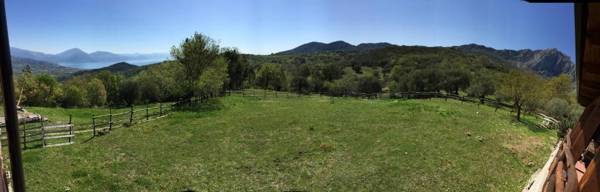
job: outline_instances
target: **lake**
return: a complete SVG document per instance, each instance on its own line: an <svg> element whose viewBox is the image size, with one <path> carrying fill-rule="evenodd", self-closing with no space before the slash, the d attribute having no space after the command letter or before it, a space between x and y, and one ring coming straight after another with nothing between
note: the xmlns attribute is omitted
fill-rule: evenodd
<svg viewBox="0 0 600 192"><path fill-rule="evenodd" d="M168 59L162 58L153 58L149 59L128 60L116 61L111 61L93 62L73 63L59 63L60 65L68 67L83 69L95 69L105 67L121 62L125 62L131 64L140 66L157 63L167 60Z"/></svg>

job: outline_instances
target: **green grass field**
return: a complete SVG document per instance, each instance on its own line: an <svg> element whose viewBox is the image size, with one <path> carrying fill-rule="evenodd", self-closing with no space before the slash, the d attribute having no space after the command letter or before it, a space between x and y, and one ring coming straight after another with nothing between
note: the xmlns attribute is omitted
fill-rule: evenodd
<svg viewBox="0 0 600 192"><path fill-rule="evenodd" d="M330 99L326 97L280 98L265 99L233 96L229 96L193 112L176 112L162 119L114 130L109 134L67 146L24 151L24 166L28 191L279 191L520 191L530 174L543 164L556 139L555 132L521 124L513 121L508 111L457 101L437 99L427 100L394 100ZM68 113L60 109L31 109L58 118ZM80 114L96 113L78 109Z"/></svg>

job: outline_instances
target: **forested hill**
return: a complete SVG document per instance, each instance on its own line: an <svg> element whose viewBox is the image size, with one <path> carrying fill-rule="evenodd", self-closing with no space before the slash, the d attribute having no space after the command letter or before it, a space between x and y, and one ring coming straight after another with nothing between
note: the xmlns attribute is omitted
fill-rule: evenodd
<svg viewBox="0 0 600 192"><path fill-rule="evenodd" d="M69 79L78 76L94 75L99 73L103 71L107 71L111 73L123 75L126 77L129 77L134 75L147 67L142 66L139 66L131 64L124 62L118 62L120 63L116 63L109 66L96 69L86 70L82 70L75 73L70 77L65 79Z"/></svg>
<svg viewBox="0 0 600 192"><path fill-rule="evenodd" d="M493 59L496 64L506 63L516 67L533 70L544 76L556 76L563 73L574 75L574 65L570 58L563 53L556 49L534 50L525 49L523 50L498 50L488 47L482 45L472 44L450 47L399 46L388 43L364 43L356 46L342 41L336 41L328 44L317 42L313 42L301 45L293 49L265 57L270 58L276 62L280 62L279 58L293 58L293 62L300 63L303 61L312 61L316 57L323 59L318 62L327 62L327 60L338 60L343 59L355 64L370 64L367 66L377 66L386 68L395 60L401 59L404 57L413 57L417 55L439 57L443 57L453 55L457 56L456 50L463 53L458 55L465 58L472 57L470 58L485 56ZM366 62L361 58L367 58L380 63ZM433 56L433 53L442 53L442 55ZM327 59L328 56L333 58Z"/></svg>
<svg viewBox="0 0 600 192"><path fill-rule="evenodd" d="M350 67L356 70L362 67L380 68L386 73L391 71L392 67L399 66L408 72L415 70L426 69L432 69L441 70L455 68L461 68L473 71L479 71L479 69L485 68L496 71L506 71L513 67L507 62L501 59L485 54L467 52L456 49L444 47L406 46L386 45L388 46L374 46L368 50L355 48L351 49L338 50L320 51L306 54L285 52L271 55L245 55L250 65L260 65L266 63L284 64L284 68L293 68L301 64L314 65L323 68L332 65L339 69L340 68ZM363 44L364 47L370 44Z"/></svg>
<svg viewBox="0 0 600 192"><path fill-rule="evenodd" d="M68 67L63 66L53 63L42 61L24 58L15 57L11 57L13 72L18 75L28 66L33 74L38 74L44 74L42 73L53 75L59 78L71 75L79 70L79 69Z"/></svg>

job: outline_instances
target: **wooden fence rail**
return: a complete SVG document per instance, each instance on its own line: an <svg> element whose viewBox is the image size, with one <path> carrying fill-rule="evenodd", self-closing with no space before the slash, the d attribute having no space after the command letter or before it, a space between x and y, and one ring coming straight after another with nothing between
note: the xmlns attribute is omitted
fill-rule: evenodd
<svg viewBox="0 0 600 192"><path fill-rule="evenodd" d="M112 113L110 109L108 114L95 115L91 117L90 121L73 123L70 115L69 117L68 124L53 124L47 121L22 122L19 127L20 137L23 149L35 148L40 147L61 146L56 144L66 145L74 142L76 134L82 134L92 132L90 136L96 136L101 131L108 131L114 128L117 128L136 123L148 121L167 115L173 110L172 103L159 103L154 106L146 105L141 108L130 107L127 111L120 110L116 113ZM3 127L0 127L0 143L7 145L5 130ZM66 142L60 143L62 141Z"/></svg>
<svg viewBox="0 0 600 192"><path fill-rule="evenodd" d="M437 92L406 92L384 93L365 93L351 92L341 95L329 95L323 92L314 92L296 93L279 91L267 90L246 89L242 90L226 90L223 94L228 95L237 94L246 97L279 97L287 98L292 97L321 96L327 95L331 97L354 97L370 99L422 99L435 98L452 99L467 102L482 104L497 108L495 109L503 108L514 109L513 105L505 103L501 101L488 98L482 98L466 96L462 96L457 94L452 94Z"/></svg>
<svg viewBox="0 0 600 192"><path fill-rule="evenodd" d="M174 104L166 104L160 103L155 107L150 107L149 105L145 105L145 107L140 109L135 109L132 105L127 112L123 112L117 113L113 113L109 110L109 114L97 115L93 116L91 120L91 128L92 136L96 136L102 132L110 131L114 128L119 128L125 126L131 125L137 123L148 121L162 117L166 115L172 111ZM166 105L169 107L164 107Z"/></svg>

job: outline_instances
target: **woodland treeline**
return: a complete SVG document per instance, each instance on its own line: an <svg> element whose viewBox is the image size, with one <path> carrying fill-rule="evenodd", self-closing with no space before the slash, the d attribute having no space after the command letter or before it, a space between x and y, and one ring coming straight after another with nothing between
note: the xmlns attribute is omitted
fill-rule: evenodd
<svg viewBox="0 0 600 192"><path fill-rule="evenodd" d="M578 108L574 98L572 78L566 74L555 77L543 77L527 70L519 69L489 56L469 54L450 49L419 47L393 47L364 52L328 52L300 55L249 55L241 54L234 48L223 48L215 41L204 35L197 33L171 48L173 60L150 66L132 75L106 71L76 76L60 81L48 74L33 75L28 67L16 78L17 94L21 105L35 106L88 107L111 105L111 106L125 106L153 102L179 101L194 97L209 98L219 96L222 91L249 88L256 88L294 92L302 94L318 92L336 96L354 96L362 94L404 92L441 92L499 99L514 104L519 119L522 110L529 112L542 111L559 119L570 120L577 116Z"/></svg>

